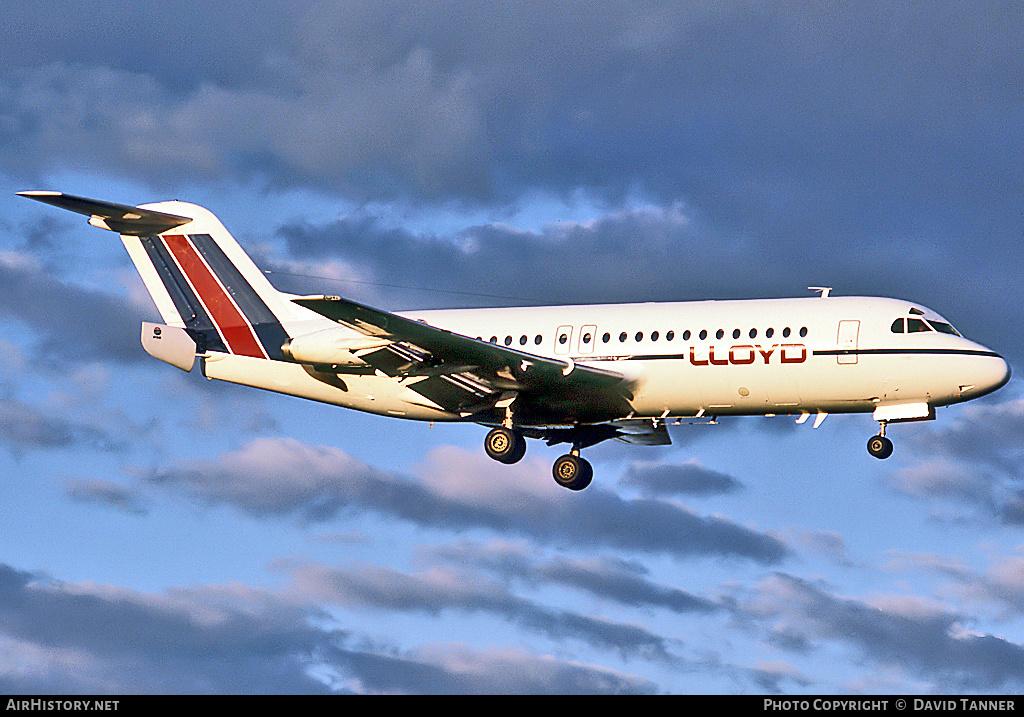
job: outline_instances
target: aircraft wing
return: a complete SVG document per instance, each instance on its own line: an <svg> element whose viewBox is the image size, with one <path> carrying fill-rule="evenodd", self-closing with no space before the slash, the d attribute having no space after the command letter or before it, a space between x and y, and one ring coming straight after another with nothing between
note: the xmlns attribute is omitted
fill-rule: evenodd
<svg viewBox="0 0 1024 717"><path fill-rule="evenodd" d="M554 359L479 340L339 297L296 297L293 302L367 335L393 342L389 346L359 355L361 359L385 374L409 380L409 387L446 409L467 416L518 401L520 405L530 403L529 396L544 397L555 413L559 402L592 403L614 417L625 415L629 410L625 400L632 397L623 374L591 365L577 364L570 359Z"/></svg>

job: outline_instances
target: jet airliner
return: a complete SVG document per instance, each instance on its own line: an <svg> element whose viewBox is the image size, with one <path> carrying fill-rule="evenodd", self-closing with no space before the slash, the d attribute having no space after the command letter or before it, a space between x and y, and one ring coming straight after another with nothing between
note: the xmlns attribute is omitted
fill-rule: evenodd
<svg viewBox="0 0 1024 717"><path fill-rule="evenodd" d="M188 372L198 360L204 376L386 416L429 421L470 421L489 428L483 443L489 457L510 465L524 457L527 437L572 447L552 465L555 481L567 488L580 491L592 482L593 470L580 451L608 439L643 445L669 445L668 424L712 422L719 416L790 414L819 425L829 413L871 413L880 430L867 441L870 455L886 459L894 449L885 429L889 423L935 419L935 408L987 395L1009 381L1010 367L999 354L964 337L944 317L915 302L889 298L832 296L826 287L805 298L600 305L551 306L388 312L337 296L278 292L211 211L177 200L130 207L51 191L20 192L20 195L88 216L90 224L119 234L164 323L143 322L141 340L148 354Z"/></svg>

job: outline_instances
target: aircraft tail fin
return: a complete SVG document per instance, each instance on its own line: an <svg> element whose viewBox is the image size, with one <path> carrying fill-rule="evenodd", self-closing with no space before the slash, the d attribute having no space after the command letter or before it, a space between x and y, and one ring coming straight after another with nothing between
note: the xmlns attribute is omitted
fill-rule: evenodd
<svg viewBox="0 0 1024 717"><path fill-rule="evenodd" d="M219 352L283 361L282 344L290 338L282 322L295 317L296 311L287 294L277 291L216 217L209 211L196 205L175 201L161 202L133 207L52 192L19 192L23 196L88 216L90 224L118 233L166 324L185 330L195 343L197 353Z"/></svg>

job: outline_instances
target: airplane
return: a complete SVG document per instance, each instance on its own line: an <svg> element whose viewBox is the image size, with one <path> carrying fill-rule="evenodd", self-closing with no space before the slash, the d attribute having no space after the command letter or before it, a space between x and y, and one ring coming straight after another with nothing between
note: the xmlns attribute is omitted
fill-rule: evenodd
<svg viewBox="0 0 1024 717"><path fill-rule="evenodd" d="M294 295L277 290L210 210L175 200L130 207L51 191L30 191L17 194L89 217L89 224L119 234L164 323L142 322L141 342L148 354L188 372L198 358L203 376L381 415L415 420L474 422L490 429L483 442L488 457L509 465L524 458L527 437L572 447L552 465L556 483L577 492L592 483L593 468L580 451L608 439L643 445L670 445L669 424L715 422L721 416L796 414L801 424L814 415L815 429L829 413L871 413L880 431L868 440L868 453L883 460L894 450L886 431L887 424L935 419L935 408L978 398L1007 384L1011 368L999 354L966 338L939 314L915 302L890 298L833 296L827 287L808 287L819 295L799 298L461 309L389 312L334 295Z"/></svg>

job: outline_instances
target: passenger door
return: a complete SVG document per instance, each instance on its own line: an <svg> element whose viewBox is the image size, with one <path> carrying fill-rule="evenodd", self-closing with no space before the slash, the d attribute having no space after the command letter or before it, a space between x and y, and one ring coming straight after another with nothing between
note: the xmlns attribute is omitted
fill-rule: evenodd
<svg viewBox="0 0 1024 717"><path fill-rule="evenodd" d="M856 352L858 347L859 324L859 320L841 320L839 324L837 340L838 347L841 353L837 354L837 362L840 364L854 364L858 363L858 356Z"/></svg>

